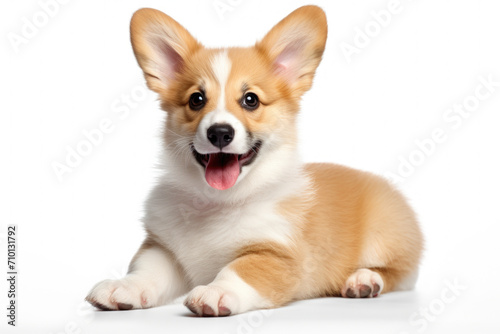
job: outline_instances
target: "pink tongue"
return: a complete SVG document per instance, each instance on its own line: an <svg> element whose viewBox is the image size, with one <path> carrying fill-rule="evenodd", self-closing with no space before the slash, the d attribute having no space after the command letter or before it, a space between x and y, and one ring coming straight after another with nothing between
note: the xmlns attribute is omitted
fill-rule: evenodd
<svg viewBox="0 0 500 334"><path fill-rule="evenodd" d="M240 168L238 160L238 155L234 154L227 154L220 153L216 154L210 154L208 163L206 167L205 174L206 180L210 186L216 189L221 190L225 190L233 186L236 182L240 172Z"/></svg>

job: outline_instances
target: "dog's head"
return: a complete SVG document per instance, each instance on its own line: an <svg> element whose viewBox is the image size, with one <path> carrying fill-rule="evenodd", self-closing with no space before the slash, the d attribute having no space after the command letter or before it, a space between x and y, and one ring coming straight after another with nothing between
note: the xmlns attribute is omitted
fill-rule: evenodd
<svg viewBox="0 0 500 334"><path fill-rule="evenodd" d="M162 12L152 9L141 9L134 14L131 23L131 38L134 52L147 81L148 87L159 94L162 107L168 114L164 137L171 166L177 171L178 178L184 182L208 185L219 190L226 190L241 182L250 173L255 174L251 182L253 186L279 179L294 162L296 151L295 121L300 98L311 86L315 70L320 62L325 45L327 33L326 19L323 11L315 6L305 6L296 10L280 22L255 46L246 48L209 49L204 47L180 24Z"/></svg>

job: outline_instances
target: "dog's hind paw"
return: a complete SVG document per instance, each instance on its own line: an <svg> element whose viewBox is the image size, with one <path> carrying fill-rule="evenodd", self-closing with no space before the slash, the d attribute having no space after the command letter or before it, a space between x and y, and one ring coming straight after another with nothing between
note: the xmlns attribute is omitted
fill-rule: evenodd
<svg viewBox="0 0 500 334"><path fill-rule="evenodd" d="M369 298L376 297L382 292L384 285L382 278L378 273L368 269L359 269L348 278L341 292L342 297L353 298Z"/></svg>

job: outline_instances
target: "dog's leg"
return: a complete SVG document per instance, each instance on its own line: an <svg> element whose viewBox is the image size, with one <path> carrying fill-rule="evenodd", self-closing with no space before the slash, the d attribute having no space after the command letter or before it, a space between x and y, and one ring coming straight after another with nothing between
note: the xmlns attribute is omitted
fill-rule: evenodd
<svg viewBox="0 0 500 334"><path fill-rule="evenodd" d="M213 282L205 286L198 286L189 293L184 303L192 312L200 316L224 316L237 314L256 309L278 307L292 300L299 281L297 259L288 248L275 245L253 245L245 249L238 258L225 267L217 276Z"/></svg>
<svg viewBox="0 0 500 334"><path fill-rule="evenodd" d="M128 274L124 278L117 280L105 280L95 285L86 298L87 301L96 307L105 310L122 310L148 308L164 304L169 301L187 292L188 290L181 270L170 253L155 242L147 238L132 260L130 265Z"/></svg>

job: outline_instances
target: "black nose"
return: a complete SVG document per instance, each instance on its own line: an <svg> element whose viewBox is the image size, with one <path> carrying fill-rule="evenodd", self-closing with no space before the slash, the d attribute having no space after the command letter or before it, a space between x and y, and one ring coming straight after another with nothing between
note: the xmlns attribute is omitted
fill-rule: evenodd
<svg viewBox="0 0 500 334"><path fill-rule="evenodd" d="M214 124L208 128L207 133L207 137L212 144L217 147L221 149L226 146L230 144L234 137L234 129L228 124Z"/></svg>

